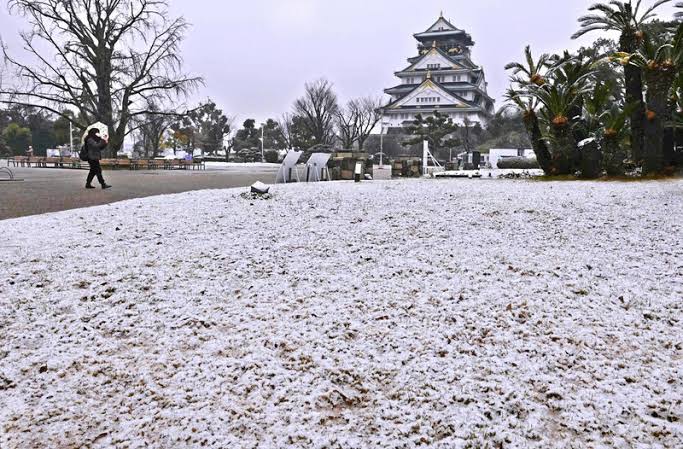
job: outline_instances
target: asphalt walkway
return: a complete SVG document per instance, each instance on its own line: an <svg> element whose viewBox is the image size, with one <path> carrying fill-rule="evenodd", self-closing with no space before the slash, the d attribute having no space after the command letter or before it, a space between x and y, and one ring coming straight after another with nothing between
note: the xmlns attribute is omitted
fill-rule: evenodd
<svg viewBox="0 0 683 449"><path fill-rule="evenodd" d="M105 191L98 189L88 190L84 188L87 170L40 168L12 168L17 178L24 178L22 182L12 182L0 181L0 220L105 204L130 199L208 189L221 189L248 186L259 180L266 183L272 183L278 170L276 166L247 165L225 167L203 171L182 170L128 171L104 171L105 180L114 187Z"/></svg>

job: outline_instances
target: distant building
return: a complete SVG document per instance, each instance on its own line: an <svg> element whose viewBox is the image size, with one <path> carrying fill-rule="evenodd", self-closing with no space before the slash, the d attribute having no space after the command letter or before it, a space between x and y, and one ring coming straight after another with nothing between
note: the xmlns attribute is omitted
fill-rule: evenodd
<svg viewBox="0 0 683 449"><path fill-rule="evenodd" d="M462 124L467 117L472 123L480 123L483 127L494 112L494 101L488 94L484 70L471 61L471 49L474 45L472 38L468 33L455 27L441 15L437 21L424 32L413 35L418 42L419 55L408 59L410 66L394 74L400 79L400 85L384 90L392 98L392 102L383 109L383 122L394 128L402 127L410 123L417 114L430 115L436 110L451 117L455 123Z"/></svg>

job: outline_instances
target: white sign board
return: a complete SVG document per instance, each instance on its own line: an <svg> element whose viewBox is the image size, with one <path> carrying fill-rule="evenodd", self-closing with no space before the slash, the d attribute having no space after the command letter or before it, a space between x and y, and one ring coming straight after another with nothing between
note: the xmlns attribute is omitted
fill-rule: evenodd
<svg viewBox="0 0 683 449"><path fill-rule="evenodd" d="M304 151L296 151L292 150L287 153L277 173L275 183L287 183L291 181L294 176L298 180L299 180L297 168L296 166L300 158Z"/></svg>
<svg viewBox="0 0 683 449"><path fill-rule="evenodd" d="M327 168L327 164L332 154L326 153L313 153L309 159L307 163L307 182L317 182L323 180L323 174Z"/></svg>

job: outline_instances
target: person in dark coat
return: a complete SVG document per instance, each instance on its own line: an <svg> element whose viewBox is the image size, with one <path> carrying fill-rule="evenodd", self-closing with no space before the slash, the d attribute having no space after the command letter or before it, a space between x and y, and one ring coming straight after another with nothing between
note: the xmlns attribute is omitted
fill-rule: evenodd
<svg viewBox="0 0 683 449"><path fill-rule="evenodd" d="M96 176L103 190L112 187L106 183L103 177L100 162L102 158L102 150L108 145L107 141L99 137L99 129L90 129L86 138L85 144L88 152L88 161L90 168L87 179L86 186L87 190L96 188L91 183Z"/></svg>

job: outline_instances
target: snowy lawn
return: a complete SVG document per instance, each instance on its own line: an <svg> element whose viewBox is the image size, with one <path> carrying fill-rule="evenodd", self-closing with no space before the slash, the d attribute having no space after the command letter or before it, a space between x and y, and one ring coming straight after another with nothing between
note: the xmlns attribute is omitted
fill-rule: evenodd
<svg viewBox="0 0 683 449"><path fill-rule="evenodd" d="M206 162L207 169L228 169L233 168L248 169L259 168L263 169L266 168L273 169L277 170L281 164L267 163L261 162L247 163L225 162Z"/></svg>
<svg viewBox="0 0 683 449"><path fill-rule="evenodd" d="M128 201L99 207L0 222L2 257L0 261L0 448L414 448L683 448L683 181L618 183L475 180L413 181L275 186L273 199L250 201L239 197L242 190L206 191Z"/></svg>

